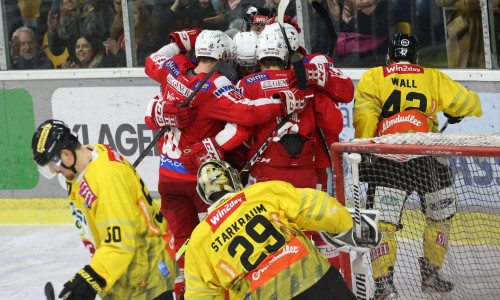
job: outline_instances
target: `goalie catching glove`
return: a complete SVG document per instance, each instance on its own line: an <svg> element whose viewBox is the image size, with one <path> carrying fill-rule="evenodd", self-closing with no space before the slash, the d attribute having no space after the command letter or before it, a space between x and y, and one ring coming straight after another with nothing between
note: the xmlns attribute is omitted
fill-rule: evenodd
<svg viewBox="0 0 500 300"><path fill-rule="evenodd" d="M169 34L169 38L170 42L174 42L178 45L181 50L183 54L185 54L194 49L197 36L201 33L202 29L197 28L189 30L187 29L181 31L173 32Z"/></svg>
<svg viewBox="0 0 500 300"><path fill-rule="evenodd" d="M377 225L380 213L378 210L361 210L361 238L356 237L355 229L356 227L355 212L353 208L348 208L348 210L351 214L353 219L354 225L352 228L337 235L325 232L320 233L325 242L337 248L347 245L353 250L360 252L368 252L371 248L379 245L382 239L382 234L378 232L378 228Z"/></svg>
<svg viewBox="0 0 500 300"><path fill-rule="evenodd" d="M102 288L106 286L106 281L100 276L87 264L85 267L76 273L74 277L64 284L64 288L59 295L59 297L67 300L91 300L95 299L97 294L102 291Z"/></svg>
<svg viewBox="0 0 500 300"><path fill-rule="evenodd" d="M281 91L273 95L273 99L281 99L282 103L282 112L283 116L293 113L297 113L303 110L307 106L307 101L313 97L314 95L294 87L293 89Z"/></svg>
<svg viewBox="0 0 500 300"><path fill-rule="evenodd" d="M223 151L216 141L212 138L207 138L199 142L194 144L189 148L184 149L182 154L179 160L181 161L185 169L191 173L196 174L200 166L208 159L224 160L224 156Z"/></svg>

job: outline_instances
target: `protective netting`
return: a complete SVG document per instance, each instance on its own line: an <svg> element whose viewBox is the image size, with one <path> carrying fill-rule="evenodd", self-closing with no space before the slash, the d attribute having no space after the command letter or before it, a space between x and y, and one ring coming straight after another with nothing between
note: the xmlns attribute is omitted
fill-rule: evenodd
<svg viewBox="0 0 500 300"><path fill-rule="evenodd" d="M346 206L353 207L353 190L350 166L346 158L349 152L362 152L363 159L360 165L360 184L361 204L368 208L381 209L386 223L401 224L395 235L397 254L394 276L394 283L401 299L499 299L500 289L500 135L476 135L416 133L392 135L373 139L360 139L347 143L338 143L343 145L340 151L343 158L343 166L336 166L344 169L343 183L337 181L336 185L344 185L345 189ZM432 296L421 291L421 273L418 258L423 256L430 257L438 261L445 252L440 277L454 284L454 289L448 293L437 293ZM389 144L388 148L398 153L387 155L380 148L359 148L360 144ZM405 147L401 144L421 145L422 153L418 155L405 155ZM462 156L459 151L446 152L446 148L463 147L470 153L478 152L481 156ZM438 153L442 156L433 156L421 155L425 153ZM374 281L370 278L371 292L375 290ZM366 254L364 259L370 266L370 255ZM424 231L429 237L424 248ZM484 154L484 147L488 147L488 155ZM437 151L433 145L443 146Z"/></svg>

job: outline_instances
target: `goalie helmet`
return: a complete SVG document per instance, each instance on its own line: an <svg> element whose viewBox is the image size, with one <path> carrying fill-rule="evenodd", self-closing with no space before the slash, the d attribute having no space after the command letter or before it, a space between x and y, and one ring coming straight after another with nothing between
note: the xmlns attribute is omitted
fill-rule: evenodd
<svg viewBox="0 0 500 300"><path fill-rule="evenodd" d="M228 162L213 159L209 159L203 163L198 170L197 175L197 186L196 188L198 193L204 202L211 205L215 202L224 194L237 192L243 189L238 172L230 166ZM221 195L217 195L217 193L222 192Z"/></svg>
<svg viewBox="0 0 500 300"><path fill-rule="evenodd" d="M195 45L195 53L197 58L202 57L210 57L219 60L223 59L222 58L225 52L228 59L231 54L231 47L232 47L230 38L226 34L219 30L203 30L199 35L196 40Z"/></svg>
<svg viewBox="0 0 500 300"><path fill-rule="evenodd" d="M396 61L403 60L407 60L413 64L418 64L419 48L419 44L417 38L411 34L398 33L394 35L389 43L388 49L388 53L387 66L390 60Z"/></svg>
<svg viewBox="0 0 500 300"><path fill-rule="evenodd" d="M237 66L252 67L257 66L257 61L256 54L259 42L259 38L256 33L252 32L237 32L234 37L234 45L233 52L232 56Z"/></svg>
<svg viewBox="0 0 500 300"><path fill-rule="evenodd" d="M292 51L297 51L299 48L299 34L297 30L293 25L286 23L284 23L284 27L286 35L292 49ZM262 33L266 33L271 32L279 35L282 36L281 28L280 27L279 23L276 22L266 26Z"/></svg>
<svg viewBox="0 0 500 300"><path fill-rule="evenodd" d="M287 53L285 42L281 34L277 34L273 32L263 32L259 37L259 43L257 51L257 59L260 60L267 57L273 57L278 58L286 62L288 51Z"/></svg>
<svg viewBox="0 0 500 300"><path fill-rule="evenodd" d="M253 25L258 25L265 26L266 22L267 21L269 17L271 12L268 8L259 7L259 8L251 6L250 5L244 14L243 18L244 26L243 30L246 31L250 31L250 27Z"/></svg>
<svg viewBox="0 0 500 300"><path fill-rule="evenodd" d="M57 175L50 169L50 164L61 165L60 150L65 149L71 150L73 153L78 143L78 138L76 133L71 130L64 122L57 120L50 119L41 124L34 133L32 140L32 153L34 161L37 163L39 172L49 179Z"/></svg>

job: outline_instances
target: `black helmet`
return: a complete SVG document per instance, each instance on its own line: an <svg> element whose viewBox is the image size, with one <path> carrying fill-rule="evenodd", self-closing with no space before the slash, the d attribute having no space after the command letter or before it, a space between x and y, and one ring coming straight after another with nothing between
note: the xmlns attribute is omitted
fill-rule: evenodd
<svg viewBox="0 0 500 300"><path fill-rule="evenodd" d="M389 60L397 61L402 60L407 60L413 64L418 64L419 44L417 39L413 34L396 33L392 38L389 44L388 51L388 56Z"/></svg>
<svg viewBox="0 0 500 300"><path fill-rule="evenodd" d="M243 18L244 22L244 26L243 30L245 31L249 31L251 25L258 24L264 26L266 23L271 14L271 11L267 8L257 8L253 6L249 6L244 14Z"/></svg>
<svg viewBox="0 0 500 300"><path fill-rule="evenodd" d="M40 166L44 166L52 160L54 156L58 155L62 149L66 149L74 151L78 143L78 139L77 134L72 131L64 122L57 120L50 119L41 124L34 133L32 140L32 152L35 162Z"/></svg>

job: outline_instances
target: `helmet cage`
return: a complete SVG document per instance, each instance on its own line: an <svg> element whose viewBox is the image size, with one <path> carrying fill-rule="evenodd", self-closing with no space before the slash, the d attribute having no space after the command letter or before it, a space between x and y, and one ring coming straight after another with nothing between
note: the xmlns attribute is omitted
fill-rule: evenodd
<svg viewBox="0 0 500 300"><path fill-rule="evenodd" d="M213 199L210 197L219 192L229 192L231 193L239 191L243 188L238 172L230 166L228 162L217 160L209 159L201 165L197 173L197 185L196 190L204 202L211 205L219 199Z"/></svg>

